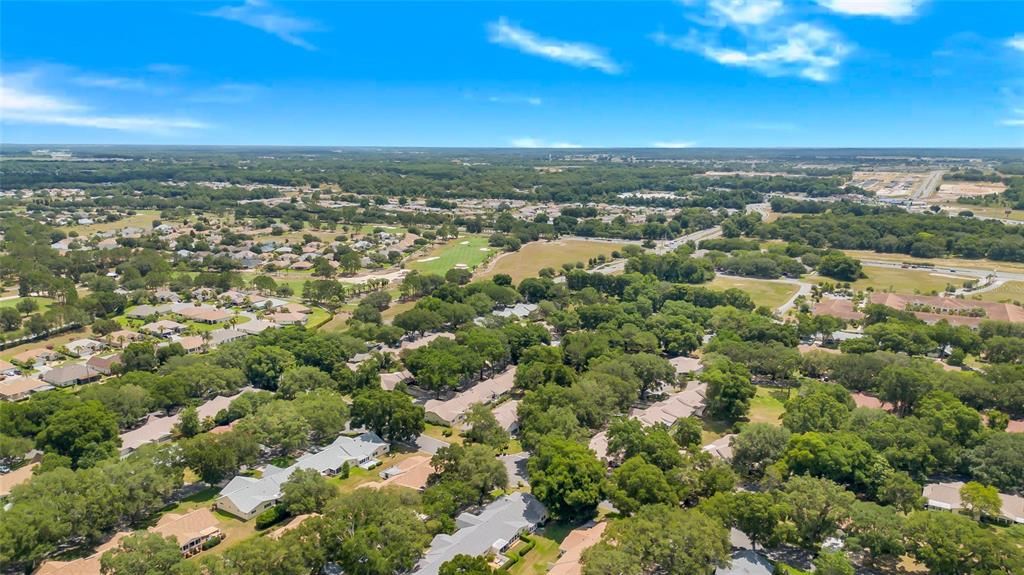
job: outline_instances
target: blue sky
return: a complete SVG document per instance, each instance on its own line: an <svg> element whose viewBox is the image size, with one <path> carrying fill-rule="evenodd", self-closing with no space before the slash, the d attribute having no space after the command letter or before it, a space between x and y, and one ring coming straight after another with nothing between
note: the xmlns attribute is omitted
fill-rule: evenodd
<svg viewBox="0 0 1024 575"><path fill-rule="evenodd" d="M298 2L263 0L112 2L2 1L0 13L0 141L8 143L91 143L583 147L660 146L1016 147L1024 145L1024 2L924 0L714 0L562 2Z"/></svg>

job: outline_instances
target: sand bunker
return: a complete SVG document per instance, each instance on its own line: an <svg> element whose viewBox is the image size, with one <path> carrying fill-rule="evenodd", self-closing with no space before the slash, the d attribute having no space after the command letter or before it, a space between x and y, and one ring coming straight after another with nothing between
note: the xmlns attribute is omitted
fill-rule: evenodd
<svg viewBox="0 0 1024 575"><path fill-rule="evenodd" d="M490 248L486 247L482 247L481 249L480 247L480 251L484 251L485 252L490 251Z"/></svg>
<svg viewBox="0 0 1024 575"><path fill-rule="evenodd" d="M417 260L418 263L425 263L433 261L440 259L438 256L431 256L433 257L428 257Z"/></svg>
<svg viewBox="0 0 1024 575"><path fill-rule="evenodd" d="M467 241L464 241L460 242L460 245L468 245L470 243L467 239Z"/></svg>

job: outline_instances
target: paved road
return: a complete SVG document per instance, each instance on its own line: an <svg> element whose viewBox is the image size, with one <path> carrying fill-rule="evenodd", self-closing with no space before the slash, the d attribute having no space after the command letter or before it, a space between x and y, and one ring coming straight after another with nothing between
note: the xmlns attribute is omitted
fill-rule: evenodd
<svg viewBox="0 0 1024 575"><path fill-rule="evenodd" d="M911 200L920 200L925 199L933 195L940 185L945 170L935 170L937 171L930 172L928 176L911 196Z"/></svg>
<svg viewBox="0 0 1024 575"><path fill-rule="evenodd" d="M937 265L933 268L917 268L923 271L932 271L936 273L952 273L984 279L990 275L1002 280L1024 281L1024 273L1015 272L999 271L998 272L988 269L973 267L964 267L959 265L953 266L941 266ZM902 264L888 261L861 260L863 265L875 267L896 268L902 268Z"/></svg>

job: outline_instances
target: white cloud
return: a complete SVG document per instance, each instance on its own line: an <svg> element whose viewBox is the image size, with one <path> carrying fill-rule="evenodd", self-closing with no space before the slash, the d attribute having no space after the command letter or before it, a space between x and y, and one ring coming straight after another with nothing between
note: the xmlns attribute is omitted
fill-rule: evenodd
<svg viewBox="0 0 1024 575"><path fill-rule="evenodd" d="M513 104L527 104L533 106L541 106L543 103L543 99L539 97L529 96L510 96L498 95L496 96L488 96L487 101L492 103Z"/></svg>
<svg viewBox="0 0 1024 575"><path fill-rule="evenodd" d="M760 28L746 35L746 46L742 49L723 46L715 40L708 40L693 32L688 36L675 38L660 34L652 36L655 41L679 50L695 52L722 65L749 68L768 76L796 76L818 82L830 81L834 71L852 50L837 34L816 25L805 23L798 23L776 28Z"/></svg>
<svg viewBox="0 0 1024 575"><path fill-rule="evenodd" d="M542 37L531 31L510 23L504 17L495 22L488 24L489 42L580 68L593 68L609 74L618 74L622 68L607 55L603 49L589 44Z"/></svg>
<svg viewBox="0 0 1024 575"><path fill-rule="evenodd" d="M199 129L207 127L204 123L186 118L171 118L158 116L114 115L94 112L91 108L69 100L35 90L31 85L31 76L0 76L0 120L5 123L14 123L44 125L59 125L75 127L85 127L121 131L166 134L182 130Z"/></svg>
<svg viewBox="0 0 1024 575"><path fill-rule="evenodd" d="M656 148L675 149L691 148L696 146L696 142L690 141L660 141L652 143L652 147Z"/></svg>
<svg viewBox="0 0 1024 575"><path fill-rule="evenodd" d="M94 75L82 75L73 79L74 83L86 87L112 89L134 91L142 91L148 88L144 81L137 79L121 77Z"/></svg>
<svg viewBox="0 0 1024 575"><path fill-rule="evenodd" d="M743 25L759 25L765 23L779 15L785 9L782 0L708 0L708 7L712 12L734 24Z"/></svg>
<svg viewBox="0 0 1024 575"><path fill-rule="evenodd" d="M511 146L518 148L581 148L581 145L567 142L549 142L541 139L530 137L515 138L511 142Z"/></svg>
<svg viewBox="0 0 1024 575"><path fill-rule="evenodd" d="M1024 127L1024 118L1009 118L1011 119L1006 119L1001 122L1003 125L1013 127Z"/></svg>
<svg viewBox="0 0 1024 575"><path fill-rule="evenodd" d="M1024 33L1019 33L1006 40L1006 45L1011 48L1021 51L1024 51Z"/></svg>
<svg viewBox="0 0 1024 575"><path fill-rule="evenodd" d="M316 47L303 38L301 34L319 29L319 25L314 21L291 16L279 11L264 0L246 0L242 6L224 6L206 13L206 15L240 23L269 33L290 44L314 51Z"/></svg>
<svg viewBox="0 0 1024 575"><path fill-rule="evenodd" d="M818 4L834 12L855 16L875 16L896 19L912 17L925 0L817 0Z"/></svg>

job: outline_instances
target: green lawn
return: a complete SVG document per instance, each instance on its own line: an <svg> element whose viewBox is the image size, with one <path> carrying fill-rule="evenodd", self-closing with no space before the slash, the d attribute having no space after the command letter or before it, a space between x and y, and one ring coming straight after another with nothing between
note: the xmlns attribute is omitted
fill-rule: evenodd
<svg viewBox="0 0 1024 575"><path fill-rule="evenodd" d="M965 281L976 279L962 276L958 276L940 268L933 270L894 268L888 268L864 266L864 272L869 277L860 279L853 283L853 287L858 290L863 290L870 287L877 291L889 291L908 294L915 293L928 294L934 292L942 293L949 283L960 288Z"/></svg>
<svg viewBox="0 0 1024 575"><path fill-rule="evenodd" d="M311 327L314 326L318 326L328 321L331 317L330 313L323 309L315 307L311 307L311 312L307 319L306 325Z"/></svg>
<svg viewBox="0 0 1024 575"><path fill-rule="evenodd" d="M1024 302L1024 282L1016 281L1009 281L996 288L976 294L966 296L970 299L993 302L1008 302L1012 303L1017 302Z"/></svg>
<svg viewBox="0 0 1024 575"><path fill-rule="evenodd" d="M738 278L717 276L706 286L711 289L723 291L730 288L738 288L748 293L755 304L759 306L764 306L774 310L786 302L798 291L798 286L787 282L762 280L751 278Z"/></svg>
<svg viewBox="0 0 1024 575"><path fill-rule="evenodd" d="M785 409L784 403L789 392L788 390L758 386L756 396L751 400L748 418L751 423L760 423L781 424L781 417Z"/></svg>
<svg viewBox="0 0 1024 575"><path fill-rule="evenodd" d="M627 244L578 240L559 240L550 242L544 241L532 242L525 245L517 252L502 255L484 272L479 277L488 278L500 273L510 275L515 283L529 277L536 277L538 272L545 267L551 267L560 270L562 264L580 262L587 264L589 259L602 255L610 258L612 252L620 249Z"/></svg>
<svg viewBox="0 0 1024 575"><path fill-rule="evenodd" d="M41 313L46 311L54 303L53 299L41 297L29 297L25 298L20 297L1 301L0 302L0 308L7 307L14 308L21 300L30 300L35 301L38 306L38 310L32 313Z"/></svg>
<svg viewBox="0 0 1024 575"><path fill-rule="evenodd" d="M559 542L547 536L547 528L543 531L530 535L530 539L535 542L535 546L508 570L509 575L544 575L550 570L551 564L557 560L559 555ZM512 549L521 548L526 544L520 542Z"/></svg>
<svg viewBox="0 0 1024 575"><path fill-rule="evenodd" d="M410 260L406 262L405 267L425 273L431 273L443 275L458 264L465 264L469 269L473 269L482 263L491 255L500 251L488 246L487 238L483 236L465 236L451 240L445 244L433 247L425 253L417 254Z"/></svg>

